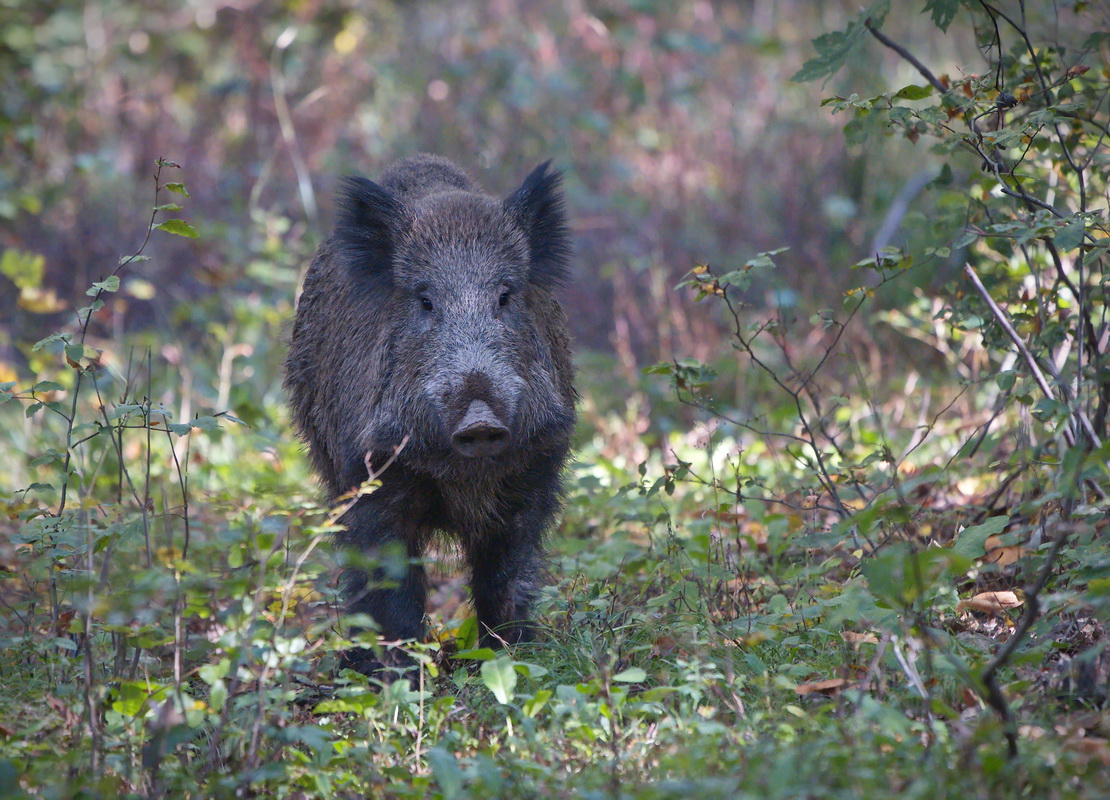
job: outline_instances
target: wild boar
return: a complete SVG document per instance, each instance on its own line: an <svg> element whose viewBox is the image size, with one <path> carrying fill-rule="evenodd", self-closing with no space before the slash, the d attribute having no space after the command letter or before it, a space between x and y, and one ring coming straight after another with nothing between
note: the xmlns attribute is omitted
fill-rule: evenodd
<svg viewBox="0 0 1110 800"><path fill-rule="evenodd" d="M417 560L438 535L457 543L469 568L472 594L484 646L530 639L530 612L543 566L544 535L561 506L561 477L568 454L577 398L565 316L555 292L569 278L571 249L559 173L542 163L503 201L485 194L471 178L446 159L422 154L396 163L377 184L361 177L345 178L338 195L336 228L319 249L305 278L286 361L285 385L295 426L309 449L315 469L333 499L359 485L396 453L396 459L380 475L381 486L361 499L341 518L340 546L373 556L392 543ZM344 587L348 611L372 615L384 640L422 638L426 585L424 569L414 562L390 582L381 568L348 570ZM369 673L381 666L368 650L347 652L346 664Z"/></svg>

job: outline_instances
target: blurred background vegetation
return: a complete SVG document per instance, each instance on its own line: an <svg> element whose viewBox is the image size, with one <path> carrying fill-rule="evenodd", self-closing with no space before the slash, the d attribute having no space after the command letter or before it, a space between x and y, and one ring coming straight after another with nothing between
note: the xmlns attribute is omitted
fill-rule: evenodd
<svg viewBox="0 0 1110 800"><path fill-rule="evenodd" d="M898 137L850 147L841 132L842 121L814 109L840 86L859 92L912 82L912 68L878 45L826 86L789 81L811 51L810 39L839 26L857 9L851 2L516 2L194 2L8 2L1 4L0 246L43 257L43 293L21 299L9 283L0 300L0 353L9 370L27 370L26 343L51 326L68 304L134 243L157 156L181 163L191 192L190 219L202 234L198 242L155 240L149 264L127 276L118 323L129 331L172 328L193 317L180 344L187 354L212 320L231 320L234 305L252 300L288 317L304 263L328 229L333 186L346 173L377 175L392 160L417 151L438 152L466 166L491 192L508 193L533 164L550 157L565 172L578 252L576 283L567 294L578 349L616 355L628 378L639 365L684 355L709 360L721 344L717 324L672 288L694 263L733 264L764 250L788 245L777 277L750 290L758 304L809 309L834 305L852 277L840 268L921 231L931 200L916 193L934 170L927 152ZM891 22L893 33L946 72L981 71L986 65L955 60L973 49L965 31L942 37L926 16L906 14ZM946 277L951 265L941 264L914 279L928 284ZM887 220L897 198L916 201Z"/></svg>
<svg viewBox="0 0 1110 800"><path fill-rule="evenodd" d="M856 796L1105 796L1110 739L1107 717L1107 409L1106 211L1110 8L1104 3L997 3L954 0L873 5L875 28L928 65L929 77L866 32L858 3L847 0L491 0L185 0L0 0L0 707L0 795L69 783L55 795L338 796L619 796L623 786L682 777L649 797L819 797L821 785ZM279 371L301 276L331 225L333 187L347 173L377 177L393 160L423 150L453 158L492 193L505 195L546 158L563 170L576 250L574 283L565 290L583 400L565 519L552 544L552 574L540 606L548 647L475 655L460 580L438 580L418 690L403 679L372 693L356 675L334 675L339 648L332 522L287 421ZM1002 324L1007 314L1034 354L1026 360ZM971 261L986 285L978 294L961 270ZM1011 770L1019 734L1032 755ZM1063 373L1041 387L1036 363Z"/></svg>

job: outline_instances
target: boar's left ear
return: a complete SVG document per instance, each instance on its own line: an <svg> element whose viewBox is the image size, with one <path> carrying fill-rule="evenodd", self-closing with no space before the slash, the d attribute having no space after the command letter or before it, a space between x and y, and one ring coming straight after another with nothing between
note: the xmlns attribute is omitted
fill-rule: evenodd
<svg viewBox="0 0 1110 800"><path fill-rule="evenodd" d="M530 280L541 287L552 288L567 282L570 272L569 263L571 248L561 187L562 177L559 171L550 169L551 162L547 161L537 167L516 191L503 201L505 209L526 235L530 252Z"/></svg>
<svg viewBox="0 0 1110 800"><path fill-rule="evenodd" d="M410 218L401 200L379 185L364 178L351 176L344 179L339 190L335 237L338 248L352 272L372 285L391 284L393 259L397 242L408 228Z"/></svg>

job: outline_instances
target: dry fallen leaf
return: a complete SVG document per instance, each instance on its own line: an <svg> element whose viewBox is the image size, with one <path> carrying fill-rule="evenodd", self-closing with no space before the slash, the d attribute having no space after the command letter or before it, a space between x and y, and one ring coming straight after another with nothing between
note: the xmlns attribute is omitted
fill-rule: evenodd
<svg viewBox="0 0 1110 800"><path fill-rule="evenodd" d="M847 684L847 680L840 678L836 678L812 683L800 684L794 687L794 691L800 696L804 696L813 693L817 693L829 695L835 694Z"/></svg>
<svg viewBox="0 0 1110 800"><path fill-rule="evenodd" d="M1019 545L1001 546L1001 536L989 536L985 543L985 555L982 562L1003 567L1013 564L1030 551L1026 548Z"/></svg>
<svg viewBox="0 0 1110 800"><path fill-rule="evenodd" d="M968 609L985 613L994 614L1004 610L1021 606L1024 602L1013 591L993 591L978 594L969 599L960 601L957 609L961 611Z"/></svg>
<svg viewBox="0 0 1110 800"><path fill-rule="evenodd" d="M878 639L874 633L863 633L848 631L842 631L840 634L843 640L851 644L878 644Z"/></svg>
<svg viewBox="0 0 1110 800"><path fill-rule="evenodd" d="M1106 766L1110 768L1110 740L1099 738L1074 736L1065 741L1065 746L1086 760L1094 759L1098 760Z"/></svg>

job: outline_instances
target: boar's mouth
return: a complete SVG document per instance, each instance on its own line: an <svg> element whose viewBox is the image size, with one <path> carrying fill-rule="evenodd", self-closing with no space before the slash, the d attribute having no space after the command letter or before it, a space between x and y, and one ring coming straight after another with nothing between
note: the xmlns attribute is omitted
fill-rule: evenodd
<svg viewBox="0 0 1110 800"><path fill-rule="evenodd" d="M499 455L507 449L511 439L509 429L504 425L490 406L482 400L472 400L464 416L451 435L451 445L454 451L467 458L491 457Z"/></svg>

